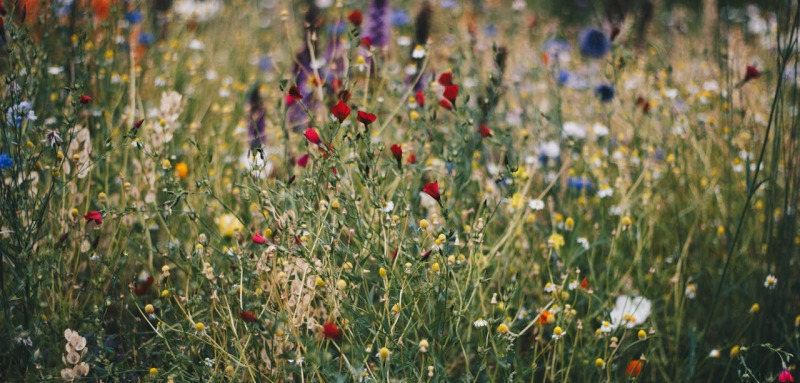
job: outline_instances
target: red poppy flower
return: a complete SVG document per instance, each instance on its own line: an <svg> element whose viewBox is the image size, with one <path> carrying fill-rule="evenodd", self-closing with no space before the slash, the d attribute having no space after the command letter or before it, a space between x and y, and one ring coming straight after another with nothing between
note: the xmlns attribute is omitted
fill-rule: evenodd
<svg viewBox="0 0 800 383"><path fill-rule="evenodd" d="M357 26L361 25L363 20L363 16L361 12L357 10L353 10L347 17L348 21L350 21L353 25Z"/></svg>
<svg viewBox="0 0 800 383"><path fill-rule="evenodd" d="M376 119L376 115L362 111L357 111L357 120L367 126L374 122Z"/></svg>
<svg viewBox="0 0 800 383"><path fill-rule="evenodd" d="M632 360L628 365L625 372L626 376L631 377L637 377L640 373L643 366L643 362L640 360Z"/></svg>
<svg viewBox="0 0 800 383"><path fill-rule="evenodd" d="M148 293L151 286L154 282L154 278L151 276L147 276L146 280L137 285L134 289L134 294L138 296L142 296L147 294Z"/></svg>
<svg viewBox="0 0 800 383"><path fill-rule="evenodd" d="M452 83L453 77L451 72L446 72L441 74L438 80L439 83L444 86L448 86L452 85Z"/></svg>
<svg viewBox="0 0 800 383"><path fill-rule="evenodd" d="M553 315L552 312L548 311L549 310L544 310L544 311L540 313L537 323L540 325L544 325L548 323L549 319L549 317Z"/></svg>
<svg viewBox="0 0 800 383"><path fill-rule="evenodd" d="M246 322L251 323L255 322L257 320L257 316L253 312L245 310L241 311L240 310L239 316L240 314L240 318Z"/></svg>
<svg viewBox="0 0 800 383"><path fill-rule="evenodd" d="M449 100L445 99L441 99L439 102L439 105L444 108L448 110L452 110L453 109L453 105Z"/></svg>
<svg viewBox="0 0 800 383"><path fill-rule="evenodd" d="M79 100L79 101L82 105L86 105L92 102L93 100L91 96L87 95L82 95Z"/></svg>
<svg viewBox="0 0 800 383"><path fill-rule="evenodd" d="M458 93L459 89L459 85L448 85L450 86L446 86L443 95L444 98L448 100L452 103L455 103Z"/></svg>
<svg viewBox="0 0 800 383"><path fill-rule="evenodd" d="M371 40L369 37L365 37L360 40L360 45L366 49L368 49L368 51L371 47Z"/></svg>
<svg viewBox="0 0 800 383"><path fill-rule="evenodd" d="M265 237L264 237L260 234L254 234L252 237L252 241L257 244L262 245L266 243L267 241Z"/></svg>
<svg viewBox="0 0 800 383"><path fill-rule="evenodd" d="M401 146L397 144L393 144L390 148L392 154L398 163L399 166L402 160L403 152L403 151Z"/></svg>
<svg viewBox="0 0 800 383"><path fill-rule="evenodd" d="M319 145L321 142L320 136L314 128L307 128L304 134L304 135L308 141L314 144Z"/></svg>
<svg viewBox="0 0 800 383"><path fill-rule="evenodd" d="M351 109L341 100L331 107L331 113L341 122L345 120L350 114Z"/></svg>
<svg viewBox="0 0 800 383"><path fill-rule="evenodd" d="M778 382L781 383L794 383L794 379L791 373L788 369L784 369L779 375L778 378Z"/></svg>
<svg viewBox="0 0 800 383"><path fill-rule="evenodd" d="M481 135L482 138L490 137L492 136L492 132L491 131L485 124L481 124L481 125L478 131Z"/></svg>
<svg viewBox="0 0 800 383"><path fill-rule="evenodd" d="M298 160L297 158L296 164L301 167L305 168L306 167L310 157L309 154L303 154Z"/></svg>
<svg viewBox="0 0 800 383"><path fill-rule="evenodd" d="M416 163L417 158L415 154L416 153L411 153L408 155L407 162L407 163L412 165Z"/></svg>
<svg viewBox="0 0 800 383"><path fill-rule="evenodd" d="M84 217L87 223L93 221L98 225L102 224L103 220L102 214L98 211L92 211L90 212L85 214Z"/></svg>
<svg viewBox="0 0 800 383"><path fill-rule="evenodd" d="M434 199L440 204L441 204L441 197L438 185L438 181L437 181L426 184L425 187L424 185L423 192L424 192Z"/></svg>
<svg viewBox="0 0 800 383"><path fill-rule="evenodd" d="M424 107L425 101L424 91L420 90L416 92L416 100L417 104L421 107Z"/></svg>
<svg viewBox="0 0 800 383"><path fill-rule="evenodd" d="M302 100L303 96L297 86L291 86L288 92L288 99L295 101Z"/></svg>
<svg viewBox="0 0 800 383"><path fill-rule="evenodd" d="M580 283L580 287L584 290L588 290L589 288L588 278L586 277L584 277Z"/></svg>
<svg viewBox="0 0 800 383"><path fill-rule="evenodd" d="M745 82L749 81L753 79L757 79L760 77L760 73L758 69L755 66L751 65L747 65L744 80Z"/></svg>
<svg viewBox="0 0 800 383"><path fill-rule="evenodd" d="M322 328L322 333L325 338L331 340L339 340L342 336L342 332L335 323L331 322L326 322Z"/></svg>

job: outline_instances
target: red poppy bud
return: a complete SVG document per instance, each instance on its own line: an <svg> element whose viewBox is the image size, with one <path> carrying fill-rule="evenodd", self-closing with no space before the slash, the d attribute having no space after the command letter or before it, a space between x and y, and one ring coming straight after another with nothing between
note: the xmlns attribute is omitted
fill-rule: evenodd
<svg viewBox="0 0 800 383"><path fill-rule="evenodd" d="M304 134L304 135L308 141L314 144L319 145L321 142L320 136L314 128L307 128Z"/></svg>
<svg viewBox="0 0 800 383"><path fill-rule="evenodd" d="M357 114L357 120L367 126L374 122L376 119L376 115L362 111L358 111Z"/></svg>
<svg viewBox="0 0 800 383"><path fill-rule="evenodd" d="M586 277L584 277L580 283L580 287L584 290L588 290L589 288L588 278Z"/></svg>
<svg viewBox="0 0 800 383"><path fill-rule="evenodd" d="M333 340L339 340L342 336L342 332L335 323L331 322L326 322L322 328L322 334L326 339Z"/></svg>
<svg viewBox="0 0 800 383"><path fill-rule="evenodd" d="M398 254L399 248L396 248L393 252L391 258L394 261L396 258Z"/></svg>
<svg viewBox="0 0 800 383"><path fill-rule="evenodd" d="M429 183L424 186L423 191L424 192L434 199L441 205L441 197L438 185L438 181L434 181L434 182Z"/></svg>
<svg viewBox="0 0 800 383"><path fill-rule="evenodd" d="M625 374L629 377L637 377L640 373L643 366L643 362L640 360L632 360L627 366Z"/></svg>
<svg viewBox="0 0 800 383"><path fill-rule="evenodd" d="M341 122L345 120L350 114L351 110L344 102L340 100L340 101L336 103L332 108L331 106L331 112L334 116L336 118Z"/></svg>
<svg viewBox="0 0 800 383"><path fill-rule="evenodd" d="M396 160L398 164L398 166L401 166L402 161L403 151L401 146L397 144L393 144L390 148L392 154Z"/></svg>
<svg viewBox="0 0 800 383"><path fill-rule="evenodd" d="M86 105L92 102L93 100L91 96L87 95L82 95L79 100L79 101L82 105Z"/></svg>
<svg viewBox="0 0 800 383"><path fill-rule="evenodd" d="M439 105L444 108L448 110L452 110L453 109L453 105L449 100L445 99L441 99L439 102Z"/></svg>
<svg viewBox="0 0 800 383"><path fill-rule="evenodd" d="M240 311L239 316L240 314L240 318L246 322L251 323L255 322L257 319L256 315L253 312L245 310L244 311Z"/></svg>
<svg viewBox="0 0 800 383"><path fill-rule="evenodd" d="M760 77L760 73L756 67L752 65L747 65L746 69L746 73L744 79L745 82L755 79L757 79Z"/></svg>
<svg viewBox="0 0 800 383"><path fill-rule="evenodd" d="M148 276L146 280L137 285L134 289L134 294L138 296L142 296L147 294L148 293L151 286L154 282L154 278L152 276Z"/></svg>
<svg viewBox="0 0 800 383"><path fill-rule="evenodd" d="M485 138L493 136L491 131L485 124L481 124L481 125L478 131L483 139L484 138Z"/></svg>
<svg viewBox="0 0 800 383"><path fill-rule="evenodd" d="M423 260L427 260L432 252L432 250L429 250L422 254L421 259Z"/></svg>
<svg viewBox="0 0 800 383"><path fill-rule="evenodd" d="M410 153L407 159L407 163L411 165L415 164L417 159L416 155L414 153Z"/></svg>
<svg viewBox="0 0 800 383"><path fill-rule="evenodd" d="M424 107L425 101L425 99L424 92L420 90L416 92L416 100L417 104L421 107Z"/></svg>
<svg viewBox="0 0 800 383"><path fill-rule="evenodd" d="M267 242L266 238L259 234L254 234L252 237L252 241L257 244L262 245L266 243Z"/></svg>
<svg viewBox="0 0 800 383"><path fill-rule="evenodd" d="M301 167L305 168L306 167L310 157L309 154L304 154L304 155L297 159L296 164Z"/></svg>
<svg viewBox="0 0 800 383"><path fill-rule="evenodd" d="M350 21L353 25L357 26L361 25L363 20L363 16L361 12L357 10L353 10L347 17L348 21Z"/></svg>
<svg viewBox="0 0 800 383"><path fill-rule="evenodd" d="M368 51L371 47L371 40L369 37L365 37L360 40L360 45L366 49L368 49Z"/></svg>

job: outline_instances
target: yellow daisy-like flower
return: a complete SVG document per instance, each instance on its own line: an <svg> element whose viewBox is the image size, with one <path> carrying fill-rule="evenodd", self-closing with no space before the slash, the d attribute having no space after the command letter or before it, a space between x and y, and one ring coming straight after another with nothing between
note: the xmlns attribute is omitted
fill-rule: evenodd
<svg viewBox="0 0 800 383"><path fill-rule="evenodd" d="M557 251L566 244L563 236L562 235L557 233L553 233L548 239L547 243L549 244L547 245Z"/></svg>
<svg viewBox="0 0 800 383"><path fill-rule="evenodd" d="M218 229L221 235L228 238L232 237L235 233L240 231L244 229L244 225L232 214L224 214L216 219L215 221L218 227Z"/></svg>

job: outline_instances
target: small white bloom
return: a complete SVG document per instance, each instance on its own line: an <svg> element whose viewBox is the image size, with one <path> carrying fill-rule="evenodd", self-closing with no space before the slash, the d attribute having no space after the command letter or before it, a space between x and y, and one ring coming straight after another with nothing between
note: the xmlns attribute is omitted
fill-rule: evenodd
<svg viewBox="0 0 800 383"><path fill-rule="evenodd" d="M426 51L422 45L417 45L412 52L412 58L416 59L420 59L424 57L426 53Z"/></svg>
<svg viewBox="0 0 800 383"><path fill-rule="evenodd" d="M774 290L776 287L778 280L776 277L771 274L769 274L766 278L764 285L767 289Z"/></svg>
<svg viewBox="0 0 800 383"><path fill-rule="evenodd" d="M487 321L482 318L478 318L475 322L473 322L474 327L478 328L485 327L488 325Z"/></svg>
<svg viewBox="0 0 800 383"><path fill-rule="evenodd" d="M718 349L712 349L709 354L709 357L712 358L718 358L720 357L720 353Z"/></svg>
<svg viewBox="0 0 800 383"><path fill-rule="evenodd" d="M556 286L555 284L551 282L547 282L545 285L544 290L545 292L550 293L554 292L556 288Z"/></svg>
<svg viewBox="0 0 800 383"><path fill-rule="evenodd" d="M615 306L610 315L612 328L616 328L623 325L629 329L642 324L651 315L652 302L646 298L638 296L634 297L623 295L617 298Z"/></svg>
<svg viewBox="0 0 800 383"><path fill-rule="evenodd" d="M534 200L530 200L528 204L529 208L536 211L544 209L545 205L543 201L540 199L532 199Z"/></svg>

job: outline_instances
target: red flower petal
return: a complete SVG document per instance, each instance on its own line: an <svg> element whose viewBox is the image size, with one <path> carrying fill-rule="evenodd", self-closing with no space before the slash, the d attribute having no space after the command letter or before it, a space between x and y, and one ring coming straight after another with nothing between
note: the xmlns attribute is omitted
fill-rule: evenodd
<svg viewBox="0 0 800 383"><path fill-rule="evenodd" d="M85 214L84 217L87 223L93 221L98 225L102 224L103 220L102 214L98 211L92 211L90 212Z"/></svg>
<svg viewBox="0 0 800 383"><path fill-rule="evenodd" d="M438 181L434 181L434 182L429 183L424 186L423 191L424 192L441 204L441 197L438 185Z"/></svg>
<svg viewBox="0 0 800 383"><path fill-rule="evenodd" d="M443 95L443 97L450 101L451 103L455 103L456 99L458 95L459 87L458 85L449 85L451 86L446 86Z"/></svg>
<svg viewBox="0 0 800 383"><path fill-rule="evenodd" d="M439 83L444 86L448 86L452 85L452 83L453 77L451 72L446 72L441 74L438 80Z"/></svg>
<svg viewBox="0 0 800 383"><path fill-rule="evenodd" d="M425 101L425 99L424 92L420 90L416 92L416 102L420 105L418 106L424 107Z"/></svg>
<svg viewBox="0 0 800 383"><path fill-rule="evenodd" d="M445 99L441 99L439 102L439 105L444 108L448 110L452 110L453 106L453 105L449 100Z"/></svg>
<svg viewBox="0 0 800 383"><path fill-rule="evenodd" d="M92 102L93 100L91 96L87 95L82 95L79 100L79 101L82 105L86 105Z"/></svg>
<svg viewBox="0 0 800 383"><path fill-rule="evenodd" d="M310 157L309 154L305 154L298 159L297 158L296 164L301 167L305 168L306 167Z"/></svg>
<svg viewBox="0 0 800 383"><path fill-rule="evenodd" d="M356 26L360 26L363 20L363 16L361 12L357 10L353 10L347 17L347 18L352 24Z"/></svg>
<svg viewBox="0 0 800 383"><path fill-rule="evenodd" d="M314 128L309 128L305 131L304 135L308 141L314 144L319 145L321 142L320 136Z"/></svg>
<svg viewBox="0 0 800 383"><path fill-rule="evenodd" d="M342 333L338 326L332 322L326 322L322 328L322 332L323 336L327 339L334 340L338 340L342 337Z"/></svg>
<svg viewBox="0 0 800 383"><path fill-rule="evenodd" d="M478 131L481 135L482 138L490 137L492 136L492 132L491 131L485 124L481 124L481 125Z"/></svg>
<svg viewBox="0 0 800 383"><path fill-rule="evenodd" d="M376 115L362 111L358 111L357 114L357 120L367 126L374 122L376 119Z"/></svg>
<svg viewBox="0 0 800 383"><path fill-rule="evenodd" d="M335 104L330 110L333 115L341 122L345 120L350 114L351 110L345 103L345 102L341 100Z"/></svg>
<svg viewBox="0 0 800 383"><path fill-rule="evenodd" d="M240 311L239 316L240 314L240 318L246 322L251 323L255 322L257 319L257 317L253 312L245 310L244 311Z"/></svg>
<svg viewBox="0 0 800 383"><path fill-rule="evenodd" d="M640 373L643 366L643 362L640 360L632 360L627 366L625 374L630 377L637 377Z"/></svg>
<svg viewBox="0 0 800 383"><path fill-rule="evenodd" d="M390 150L392 154L398 163L402 162L403 151L401 146L397 144L393 144L390 148Z"/></svg>

